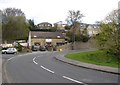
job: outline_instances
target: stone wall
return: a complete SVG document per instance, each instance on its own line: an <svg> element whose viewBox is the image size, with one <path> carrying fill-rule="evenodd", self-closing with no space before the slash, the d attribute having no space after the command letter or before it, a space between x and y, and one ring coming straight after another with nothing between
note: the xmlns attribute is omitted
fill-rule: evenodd
<svg viewBox="0 0 120 85"><path fill-rule="evenodd" d="M60 49L65 50L71 50L71 43L67 43L67 44L60 46L57 47L57 51L60 51Z"/></svg>
<svg viewBox="0 0 120 85"><path fill-rule="evenodd" d="M74 50L86 49L97 48L96 45L95 41L91 39L92 40L90 40L87 42L86 43L82 42L74 42ZM72 49L72 44L71 43L67 43L67 44L57 47L57 50L61 50L59 49L66 50L72 50L71 47Z"/></svg>
<svg viewBox="0 0 120 85"><path fill-rule="evenodd" d="M96 41L90 40L87 42L75 42L74 49L77 50L82 49L86 49L97 48L95 42Z"/></svg>

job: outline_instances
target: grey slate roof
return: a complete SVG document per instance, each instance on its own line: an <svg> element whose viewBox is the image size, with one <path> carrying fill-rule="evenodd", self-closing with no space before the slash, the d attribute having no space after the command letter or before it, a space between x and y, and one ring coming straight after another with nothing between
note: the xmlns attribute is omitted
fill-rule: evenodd
<svg viewBox="0 0 120 85"><path fill-rule="evenodd" d="M43 32L35 31L31 31L31 37L33 38L37 38L50 39L64 39L66 37L61 33L63 32Z"/></svg>

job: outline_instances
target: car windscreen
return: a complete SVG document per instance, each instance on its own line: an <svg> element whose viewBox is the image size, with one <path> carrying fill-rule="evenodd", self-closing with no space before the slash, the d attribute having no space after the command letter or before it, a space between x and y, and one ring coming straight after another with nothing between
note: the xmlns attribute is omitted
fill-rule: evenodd
<svg viewBox="0 0 120 85"><path fill-rule="evenodd" d="M2 50L7 50L9 48L2 48Z"/></svg>

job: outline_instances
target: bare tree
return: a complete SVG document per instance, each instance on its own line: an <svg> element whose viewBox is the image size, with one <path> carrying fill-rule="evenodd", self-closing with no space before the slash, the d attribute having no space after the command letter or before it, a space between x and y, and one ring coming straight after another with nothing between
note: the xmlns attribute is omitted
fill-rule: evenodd
<svg viewBox="0 0 120 85"><path fill-rule="evenodd" d="M102 21L105 23L118 23L118 10L113 10L113 11L109 13L107 17Z"/></svg>
<svg viewBox="0 0 120 85"><path fill-rule="evenodd" d="M68 13L68 15L67 20L68 24L73 25L77 22L81 22L82 17L84 17L83 14L81 14L79 10L75 11L74 10L70 10Z"/></svg>
<svg viewBox="0 0 120 85"><path fill-rule="evenodd" d="M75 38L75 32L78 27L78 23L80 23L82 18L83 17L84 17L82 13L78 10L77 11L71 10L68 12L68 16L67 19L66 19L68 24L73 26L71 27L72 33L72 50L74 50L74 46Z"/></svg>

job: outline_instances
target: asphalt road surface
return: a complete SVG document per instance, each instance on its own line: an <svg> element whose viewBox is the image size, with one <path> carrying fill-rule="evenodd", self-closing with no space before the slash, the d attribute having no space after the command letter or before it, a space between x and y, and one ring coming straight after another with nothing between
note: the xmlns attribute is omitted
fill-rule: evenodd
<svg viewBox="0 0 120 85"><path fill-rule="evenodd" d="M80 83L84 84L89 83L118 83L118 75L94 70L84 68L71 65L60 61L55 59L54 56L58 55L60 53L58 52L33 52L35 53L30 53L18 55L3 55L3 58L8 60L5 66L6 75L9 83Z"/></svg>

